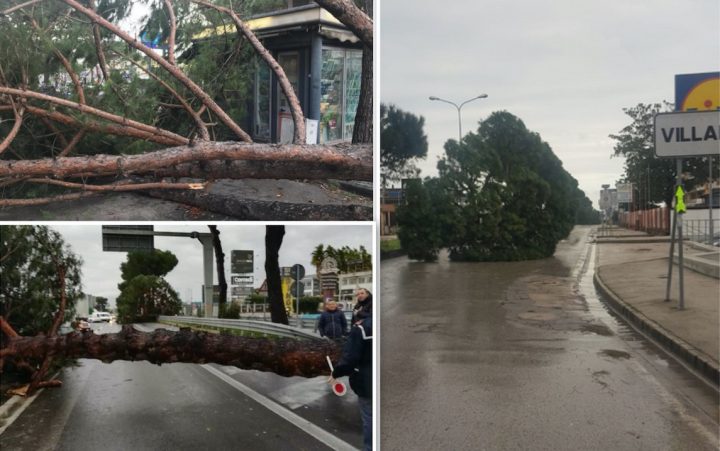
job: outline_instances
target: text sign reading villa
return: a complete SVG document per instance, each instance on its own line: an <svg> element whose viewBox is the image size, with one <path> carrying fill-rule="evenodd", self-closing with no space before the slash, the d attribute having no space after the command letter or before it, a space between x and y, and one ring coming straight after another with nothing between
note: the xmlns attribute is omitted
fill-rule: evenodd
<svg viewBox="0 0 720 451"><path fill-rule="evenodd" d="M685 157L720 154L720 110L713 111L700 111L669 113L658 114L655 118L655 152L658 157Z"/></svg>

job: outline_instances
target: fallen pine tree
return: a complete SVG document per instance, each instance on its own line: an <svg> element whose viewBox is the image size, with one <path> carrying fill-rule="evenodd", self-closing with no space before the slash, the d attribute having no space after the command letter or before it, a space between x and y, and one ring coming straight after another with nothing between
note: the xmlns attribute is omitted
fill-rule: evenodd
<svg viewBox="0 0 720 451"><path fill-rule="evenodd" d="M194 331L184 328L177 332L160 329L148 333L135 330L132 325L125 325L118 334L95 334L91 332L72 332L65 335L53 336L40 335L31 337L13 336L4 340L0 353L0 359L42 360L47 356L54 358L80 358L97 359L107 363L118 360L135 361L147 361L155 364L172 363L216 363L245 369L272 372L282 376L314 377L329 374L326 356L337 362L342 347L334 342L326 340L301 340L286 338L254 338Z"/></svg>

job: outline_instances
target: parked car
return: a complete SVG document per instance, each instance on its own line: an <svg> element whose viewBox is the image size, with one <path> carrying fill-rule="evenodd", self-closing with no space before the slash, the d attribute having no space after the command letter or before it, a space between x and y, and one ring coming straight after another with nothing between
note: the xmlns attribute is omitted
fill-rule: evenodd
<svg viewBox="0 0 720 451"><path fill-rule="evenodd" d="M91 314L88 318L88 322L94 323L95 322L110 322L112 318L109 312L100 312L96 311Z"/></svg>

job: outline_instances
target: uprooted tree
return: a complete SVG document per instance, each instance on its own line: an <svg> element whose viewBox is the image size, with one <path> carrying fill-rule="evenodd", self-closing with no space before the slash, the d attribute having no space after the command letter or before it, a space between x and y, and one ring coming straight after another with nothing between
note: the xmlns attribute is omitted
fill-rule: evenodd
<svg viewBox="0 0 720 451"><path fill-rule="evenodd" d="M364 48L360 94L352 145L305 145L305 120L298 98L282 68L242 19L260 2L234 2L194 0L147 0L150 11L146 26L168 43L163 56L124 30L118 24L129 16L130 0L19 0L0 14L0 206L41 204L87 196L98 192L161 189L189 190L202 188L208 181L221 178L279 178L372 180L372 64L373 22L367 15L350 0L316 0L358 36ZM253 143L249 134L236 122L248 103L242 96L251 94L250 71L257 64L265 64L277 78L291 110L294 127L293 144L280 145ZM220 32L204 40L191 39L203 30L215 30L220 24L235 27L235 36ZM190 177L200 183L179 182L181 177Z"/></svg>
<svg viewBox="0 0 720 451"><path fill-rule="evenodd" d="M79 260L65 245L57 233L43 226L0 226L0 277L4 278L0 295L0 372L10 367L27 373L30 381L28 394L39 387L62 385L58 380L44 381L53 359L82 358L98 359L106 363L118 360L142 360L157 364L178 362L193 363L216 363L235 366L239 368L273 372L283 376L313 377L327 373L326 355L336 362L342 349L337 343L324 340L299 340L284 338L256 338L200 332L187 329L173 332L162 329L149 333L139 331L126 324L120 333L97 335L91 331L73 332L59 336L59 326L74 316L73 308L80 289ZM154 265L158 269L153 273L164 273L168 266L174 266L174 261L156 263L129 258L122 268L125 288L146 275L134 276L139 270L134 263L138 263L146 269ZM277 252L282 242L284 226L267 226L267 243L276 253L268 257L277 268ZM273 321L276 314L285 314L281 296L278 308L273 308ZM278 288L280 275L278 270L274 277ZM268 281L274 278L268 273Z"/></svg>

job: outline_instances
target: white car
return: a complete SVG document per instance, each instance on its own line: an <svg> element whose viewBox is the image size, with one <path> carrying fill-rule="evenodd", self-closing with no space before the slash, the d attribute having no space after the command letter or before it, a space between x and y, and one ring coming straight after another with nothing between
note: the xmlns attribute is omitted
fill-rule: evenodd
<svg viewBox="0 0 720 451"><path fill-rule="evenodd" d="M110 322L112 317L111 317L110 313L106 312L102 312L96 311L91 314L88 318L88 322L94 323L95 322Z"/></svg>

